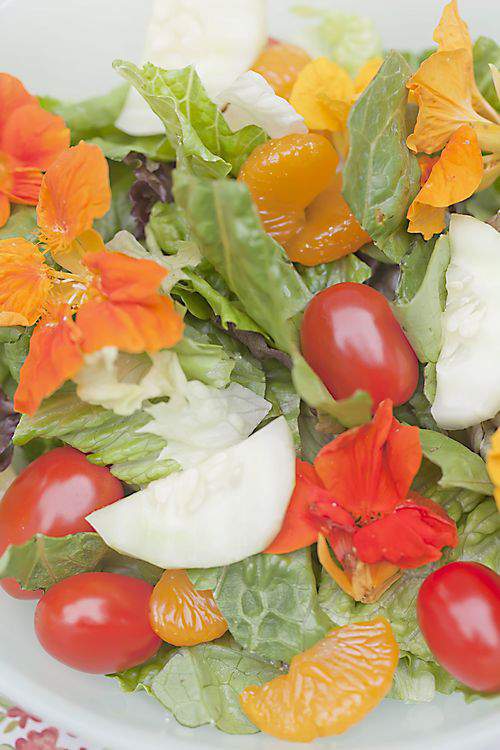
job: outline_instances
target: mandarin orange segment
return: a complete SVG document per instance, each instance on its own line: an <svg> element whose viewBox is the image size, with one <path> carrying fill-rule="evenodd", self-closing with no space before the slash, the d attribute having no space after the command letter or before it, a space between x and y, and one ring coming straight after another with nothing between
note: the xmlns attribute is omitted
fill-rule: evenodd
<svg viewBox="0 0 500 750"><path fill-rule="evenodd" d="M330 141L321 134L294 134L269 141L256 149L245 163L238 178L247 184L257 207L265 230L283 246L292 260L307 265L315 265L337 259L357 250L371 240L351 212L341 193L342 179L338 169L338 156Z"/></svg>
<svg viewBox="0 0 500 750"><path fill-rule="evenodd" d="M303 231L289 241L286 249L291 260L307 266L336 260L356 251L371 241L370 237L362 228L352 213L341 192L342 188L342 175L337 172L328 188L323 191L309 206L306 210L306 219Z"/></svg>
<svg viewBox="0 0 500 750"><path fill-rule="evenodd" d="M169 643L176 646L192 646L214 640L220 637L227 631L228 625L217 605L211 591L197 591L192 584L185 570L167 570L155 587L150 602L150 621L153 629L160 638Z"/></svg>
<svg viewBox="0 0 500 750"><path fill-rule="evenodd" d="M289 99L294 85L300 72L311 60L309 55L299 47L290 44L273 42L267 46L252 66L253 70L265 78L278 96Z"/></svg>
<svg viewBox="0 0 500 750"><path fill-rule="evenodd" d="M362 719L365 715L379 704L389 691L398 661L399 650L390 625L383 617L371 621L350 624L332 631L313 647L292 659L289 672L261 686L250 686L239 696L244 713L259 729L280 739L307 743L319 737L340 734Z"/></svg>

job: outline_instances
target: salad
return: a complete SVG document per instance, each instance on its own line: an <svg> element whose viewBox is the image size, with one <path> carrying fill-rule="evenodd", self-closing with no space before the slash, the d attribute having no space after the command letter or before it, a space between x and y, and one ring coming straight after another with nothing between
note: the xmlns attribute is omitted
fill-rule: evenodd
<svg viewBox="0 0 500 750"><path fill-rule="evenodd" d="M348 730L385 698L423 702L459 690L468 701L500 691L500 336L500 223L500 47L486 36L473 42L455 0L446 4L426 52L387 51L368 20L310 6L296 9L304 24L304 46L268 38L263 0L222 1L212 18L206 2L191 2L187 18L178 1L156 2L143 67L118 59L113 67L124 82L106 96L74 103L33 95L9 72L0 73L0 482L0 585L12 597L37 600L34 625L42 648L71 668L112 677L124 691L145 691L184 726L212 725L233 735L261 732L302 743ZM222 44L218 11L231 14L235 36Z"/></svg>

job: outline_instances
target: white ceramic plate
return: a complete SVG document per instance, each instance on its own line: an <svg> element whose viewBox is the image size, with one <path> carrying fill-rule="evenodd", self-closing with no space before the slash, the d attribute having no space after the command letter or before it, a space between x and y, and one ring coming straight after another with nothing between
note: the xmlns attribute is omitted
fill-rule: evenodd
<svg viewBox="0 0 500 750"><path fill-rule="evenodd" d="M196 750L284 750L295 746L277 742L265 736L235 737L221 734L214 729L186 730L178 725L152 700L143 695L124 695L112 681L75 672L50 659L38 645L33 632L33 604L13 600L2 593L0 597L0 692L57 725L66 727L98 747L120 750L182 750L187 747ZM31 91L64 97L79 98L105 92L118 82L109 64L114 57L140 59L151 0L0 0L0 69L19 75ZM360 725L341 737L320 742L319 746L335 750L491 750L500 746L499 700L481 701L466 706L459 695L448 698L440 697L430 704L409 705L387 700ZM377 23L386 45L417 49L428 46L443 3L439 0L330 0L329 6L371 15ZM492 31L499 16L496 0L461 0L460 5L474 36ZM282 38L297 39L299 25L286 11L294 3L286 0L270 0L271 33Z"/></svg>

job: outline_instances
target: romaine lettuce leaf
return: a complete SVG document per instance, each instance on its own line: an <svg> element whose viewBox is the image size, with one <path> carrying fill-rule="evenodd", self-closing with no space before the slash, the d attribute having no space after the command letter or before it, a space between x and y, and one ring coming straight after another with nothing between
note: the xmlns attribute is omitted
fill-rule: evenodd
<svg viewBox="0 0 500 750"><path fill-rule="evenodd" d="M478 505L474 509L459 528L460 543L459 554L461 559L479 562L500 573L500 546L499 542L500 530L500 515L493 499L487 499Z"/></svg>
<svg viewBox="0 0 500 750"><path fill-rule="evenodd" d="M266 382L265 399L273 405L265 420L270 420L282 415L285 416L293 436L296 446L300 446L300 438L298 424L298 419L300 412L300 398L293 385L290 371L276 360L268 360L264 362Z"/></svg>
<svg viewBox="0 0 500 750"><path fill-rule="evenodd" d="M173 649L165 644L154 657L140 666L109 676L116 679L125 692L145 691L156 699L184 726L197 727L207 724L213 724L222 731L232 734L251 734L259 731L246 717L240 707L239 694L249 685L263 683L273 679L280 673L277 667L253 654L248 654L240 647L227 635L215 641L186 648Z"/></svg>
<svg viewBox="0 0 500 750"><path fill-rule="evenodd" d="M131 232L135 231L135 222L131 212L132 204L129 196L130 190L134 182L134 175L132 170L124 164L111 162L109 166L110 185L112 194L111 206L107 213L101 218L94 222L94 227L101 235L104 241L107 242L119 231L124 230Z"/></svg>
<svg viewBox="0 0 500 750"><path fill-rule="evenodd" d="M31 242L35 237L36 227L36 212L34 206L14 205L11 208L11 214L6 224L0 228L0 240L16 237L22 237Z"/></svg>
<svg viewBox="0 0 500 750"><path fill-rule="evenodd" d="M448 237L444 235L438 239L433 249L431 242L424 247L418 247L403 259L401 267L402 273L393 310L420 361L424 363L437 361L441 350L442 340L442 318L446 302L446 272L450 259L450 249Z"/></svg>
<svg viewBox="0 0 500 750"><path fill-rule="evenodd" d="M199 343L205 342L220 347L230 358L234 365L231 375L232 381L252 390L258 395L264 397L266 392L266 378L262 363L250 353L246 347L226 332L209 321L200 321L187 314L186 319L186 331L185 336L186 340L191 339ZM182 365L184 370L189 377L189 373L186 367L186 360L183 358Z"/></svg>
<svg viewBox="0 0 500 750"><path fill-rule="evenodd" d="M148 562L127 556L109 548L100 566L102 571L125 575L143 580L153 586L157 584L165 571L157 566Z"/></svg>
<svg viewBox="0 0 500 750"><path fill-rule="evenodd" d="M399 661L391 690L388 697L399 700L414 702L428 702L434 700L436 692L450 694L458 688L459 683L434 661L425 661L409 653L403 653Z"/></svg>
<svg viewBox="0 0 500 750"><path fill-rule="evenodd" d="M303 651L321 639L331 627L330 620L319 607L310 549L304 549L287 555L257 555L232 565L221 568L189 570L188 574L196 588L200 590L212 589L218 605L228 623L230 632L238 643L247 651L271 660L288 661L296 654Z"/></svg>
<svg viewBox="0 0 500 750"><path fill-rule="evenodd" d="M165 136L131 136L115 127L115 123L124 105L129 86L123 84L105 95L92 98L78 102L66 102L50 97L40 97L39 101L44 108L62 117L71 131L71 142L76 145L81 139L98 145L109 159L120 161L131 151L135 151L158 161L174 161L175 153Z"/></svg>
<svg viewBox="0 0 500 750"><path fill-rule="evenodd" d="M154 693L152 689L152 683L154 679L164 667L173 652L173 647L167 644L163 644L157 654L147 661L140 665L118 673L107 675L110 677L116 679L123 691L127 693L131 693L143 690L154 697Z"/></svg>
<svg viewBox="0 0 500 750"><path fill-rule="evenodd" d="M241 166L256 146L268 138L262 129L251 125L233 133L215 104L210 100L194 68L189 67L178 70L164 70L148 63L141 69L129 62L118 60L113 64L118 73L136 88L165 125L167 137L177 153L177 160L195 174L217 178L232 173L237 176Z"/></svg>
<svg viewBox="0 0 500 750"><path fill-rule="evenodd" d="M168 459L161 459L160 455L167 444L162 438L151 434L139 432L140 428L151 421L151 417L143 411L138 411L126 419L98 406L93 406L80 401L72 387L65 387L43 402L36 414L32 418L24 415L21 419L14 436L14 444L23 446L35 438L57 438L87 454L88 460L98 465L111 466L112 473L123 481L135 485L143 485L165 476L179 469L178 464Z"/></svg>
<svg viewBox="0 0 500 750"><path fill-rule="evenodd" d="M13 447L12 438L20 417L14 410L13 403L4 393L0 388L0 473L4 472L11 464L13 453Z"/></svg>
<svg viewBox="0 0 500 750"><path fill-rule="evenodd" d="M293 356L293 382L298 393L311 406L325 412L348 427L362 423L370 417L370 398L365 394L359 393L343 401L336 402L300 354L298 346L298 319L312 295L299 274L288 260L283 250L263 229L247 187L232 180L209 180L197 178L179 169L174 174L174 193L177 201L184 211L192 234L205 257L220 275L241 303L245 311L275 343L278 348Z"/></svg>
<svg viewBox="0 0 500 750"><path fill-rule="evenodd" d="M299 272L308 288L313 295L334 284L346 282L363 283L369 279L372 273L371 268L354 254L350 254L335 261L310 267L303 266L299 268Z"/></svg>
<svg viewBox="0 0 500 750"><path fill-rule="evenodd" d="M20 585L22 589L28 590L47 589L62 580L81 573L97 570L109 549L97 533L85 532L61 537L50 537L39 533L23 544L9 546L0 558L0 578L14 578Z"/></svg>
<svg viewBox="0 0 500 750"><path fill-rule="evenodd" d="M420 430L420 436L423 454L430 461L441 469L442 475L438 483L442 488L460 488L484 495L490 495L493 491L493 487L488 475L485 463L481 457L463 445L444 434L430 430Z"/></svg>
<svg viewBox="0 0 500 750"><path fill-rule="evenodd" d="M311 43L306 45L315 56L327 55L354 76L368 59L382 55L381 39L375 28L372 20L365 16L316 8L299 5L294 8L294 12L304 18L315 22L310 34Z"/></svg>
<svg viewBox="0 0 500 750"><path fill-rule="evenodd" d="M400 54L394 51L388 55L376 76L354 105L349 118L350 150L343 177L343 194L355 216L377 245L392 262L399 262L410 248L410 237L406 231L407 223L406 214L409 206L419 189L420 171L416 157L405 145L408 132L406 108L408 95L406 83L411 74L411 68Z"/></svg>
<svg viewBox="0 0 500 750"><path fill-rule="evenodd" d="M240 707L239 695L248 685L265 683L279 675L277 667L239 647L230 637L226 636L214 642L176 650L169 658L163 669L151 681L151 692L173 715L180 724L191 728L213 723L218 729L231 734L251 734L259 731L245 715Z"/></svg>
<svg viewBox="0 0 500 750"><path fill-rule="evenodd" d="M489 65L492 64L500 68L500 47L494 40L484 36L480 36L476 41L473 48L474 76L479 89L481 93L486 99L497 111L500 110L500 101L494 85Z"/></svg>
<svg viewBox="0 0 500 750"><path fill-rule="evenodd" d="M63 118L67 126L70 130L73 144L85 139L100 130L114 125L124 105L128 91L128 87L125 83L103 95L76 102L67 102L50 97L39 97L39 102L43 108Z"/></svg>
<svg viewBox="0 0 500 750"><path fill-rule="evenodd" d="M241 302L245 310L282 349L289 352L293 347L293 330L290 325L293 318L304 309L311 296L307 288L278 244L264 232L247 187L243 184L230 180L209 180L197 178L178 169L174 174L174 193L176 200L184 211L191 231L203 254Z"/></svg>

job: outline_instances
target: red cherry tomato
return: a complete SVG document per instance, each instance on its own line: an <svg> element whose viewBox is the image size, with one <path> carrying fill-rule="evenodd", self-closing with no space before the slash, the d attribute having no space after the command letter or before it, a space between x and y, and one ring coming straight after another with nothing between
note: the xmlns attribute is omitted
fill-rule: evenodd
<svg viewBox="0 0 500 750"><path fill-rule="evenodd" d="M95 674L106 674L127 669L142 663L153 656L162 642L154 633L149 622L149 603L154 587L141 580L117 574L97 572L81 574L64 580L51 587L39 601L35 614L35 630L41 644L50 655L74 669Z"/></svg>
<svg viewBox="0 0 500 750"><path fill-rule="evenodd" d="M301 344L304 357L335 398L347 398L359 389L370 393L375 409L381 401L388 398L398 405L406 402L415 391L419 374L417 358L384 296L377 291L365 285L346 282L329 287L315 296L306 309L301 328Z"/></svg>
<svg viewBox="0 0 500 750"><path fill-rule="evenodd" d="M419 625L430 649L441 665L458 680L474 690L485 692L495 692L500 690L500 576L489 568L478 563L456 562L445 566L432 573L424 582L419 591L417 606Z"/></svg>
<svg viewBox="0 0 500 750"><path fill-rule="evenodd" d="M70 447L56 448L43 455L30 464L15 480L0 501L0 555L11 544L22 544L37 533L58 537L74 533L94 530L85 519L88 514L114 502L123 497L123 487L107 468L95 466L88 461L84 454ZM16 598L39 598L41 592L23 592L15 580L6 579L0 582L7 592Z"/></svg>

